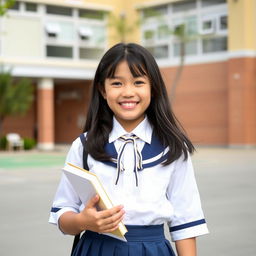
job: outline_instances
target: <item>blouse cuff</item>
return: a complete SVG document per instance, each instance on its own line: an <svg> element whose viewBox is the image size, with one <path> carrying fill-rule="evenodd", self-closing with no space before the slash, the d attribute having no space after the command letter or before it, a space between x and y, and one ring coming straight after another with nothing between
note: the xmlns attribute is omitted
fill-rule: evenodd
<svg viewBox="0 0 256 256"><path fill-rule="evenodd" d="M170 227L170 230L171 238L173 242L184 239L200 236L209 233L205 220L199 220L201 221L197 221L189 223L188 223L173 227Z"/></svg>
<svg viewBox="0 0 256 256"><path fill-rule="evenodd" d="M59 219L62 214L66 212L71 211L77 213L79 212L75 209L71 207L59 208L53 207L51 210L49 219L49 223L53 224L58 226L59 230L64 234L66 234L60 229L59 224Z"/></svg>

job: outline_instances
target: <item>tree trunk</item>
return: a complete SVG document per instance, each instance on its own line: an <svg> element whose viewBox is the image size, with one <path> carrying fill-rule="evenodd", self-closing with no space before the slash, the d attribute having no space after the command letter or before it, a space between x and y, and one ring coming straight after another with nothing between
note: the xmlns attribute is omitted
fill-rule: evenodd
<svg viewBox="0 0 256 256"><path fill-rule="evenodd" d="M183 71L185 59L185 42L181 42L180 49L180 64L178 68L177 69L172 85L171 89L171 93L170 98L171 96L171 101L174 101L175 97L176 89L178 85L179 81Z"/></svg>

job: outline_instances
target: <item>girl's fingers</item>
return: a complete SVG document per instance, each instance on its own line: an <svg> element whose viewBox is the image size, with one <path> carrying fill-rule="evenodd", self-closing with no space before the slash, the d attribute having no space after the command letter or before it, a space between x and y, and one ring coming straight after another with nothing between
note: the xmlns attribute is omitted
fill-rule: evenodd
<svg viewBox="0 0 256 256"><path fill-rule="evenodd" d="M102 225L104 225L105 226L110 224L111 226L114 223L119 223L120 221L120 219L122 219L124 215L125 211L124 213L124 210L121 210L121 211L107 218L106 218L102 221Z"/></svg>
<svg viewBox="0 0 256 256"><path fill-rule="evenodd" d="M86 206L86 208L90 208L95 207L99 200L99 196L97 194L89 200Z"/></svg>
<svg viewBox="0 0 256 256"><path fill-rule="evenodd" d="M124 206L119 205L119 206L114 207L108 210L104 210L97 213L99 213L99 217L104 219L107 218L111 217L118 213L122 211L123 207Z"/></svg>
<svg viewBox="0 0 256 256"><path fill-rule="evenodd" d="M118 226L118 225L123 218L125 213L123 209L122 209L117 212L115 211L111 211L103 214L103 216L108 216L110 217L100 218L100 220L98 222L98 227L100 230L100 232L112 232L108 230L112 229L110 230L115 230ZM111 215L109 215L113 212L115 212L115 214Z"/></svg>
<svg viewBox="0 0 256 256"><path fill-rule="evenodd" d="M119 224L123 219L123 217L122 217L116 221L106 225L102 227L101 233L102 232L111 232L117 229Z"/></svg>

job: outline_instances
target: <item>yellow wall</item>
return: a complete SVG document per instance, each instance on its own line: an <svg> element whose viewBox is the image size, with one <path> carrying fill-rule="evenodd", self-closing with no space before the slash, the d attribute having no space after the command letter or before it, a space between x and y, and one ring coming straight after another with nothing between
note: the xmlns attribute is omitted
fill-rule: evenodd
<svg viewBox="0 0 256 256"><path fill-rule="evenodd" d="M110 6L112 6L113 10L111 11L111 15L119 19L121 15L124 15L127 28L130 28L130 32L125 36L125 42L139 42L140 40L139 25L139 18L138 13L136 7L138 0L132 0L128 1L120 0L92 0L90 1L85 1L88 3L107 4ZM113 24L108 27L109 37L109 46L119 42L121 40L116 28ZM110 23L113 23L111 19L110 17Z"/></svg>
<svg viewBox="0 0 256 256"><path fill-rule="evenodd" d="M110 6L112 10L111 9L110 15L119 16L123 9L122 1L118 0L85 0L83 1L87 4L101 4L108 5ZM116 30L114 26L112 25L110 25L110 21L108 20L107 32L108 34L108 47L112 46L113 44L118 43L119 40L116 38L118 38Z"/></svg>
<svg viewBox="0 0 256 256"><path fill-rule="evenodd" d="M256 50L256 0L228 0L229 26L229 51L244 50Z"/></svg>

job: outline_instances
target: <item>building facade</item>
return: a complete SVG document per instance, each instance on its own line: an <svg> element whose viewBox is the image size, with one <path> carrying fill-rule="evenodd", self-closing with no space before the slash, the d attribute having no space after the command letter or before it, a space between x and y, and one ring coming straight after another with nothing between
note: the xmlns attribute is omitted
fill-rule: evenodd
<svg viewBox="0 0 256 256"><path fill-rule="evenodd" d="M70 143L80 133L85 122L91 83L99 59L108 47L121 40L140 43L154 54L161 69L175 112L194 143L204 145L256 146L256 36L254 32L256 27L256 0L160 0L156 1L134 0L127 1L113 0L92 0L88 1L64 0L17 1L8 14L0 19L0 61L6 69L11 68L14 78L27 77L31 78L36 88L34 102L28 114L23 117L9 117L4 124L4 132L17 132L24 136L36 138L40 149L52 149L55 143ZM117 25L123 21L123 33L117 30ZM182 71L179 80L174 79Z"/></svg>

